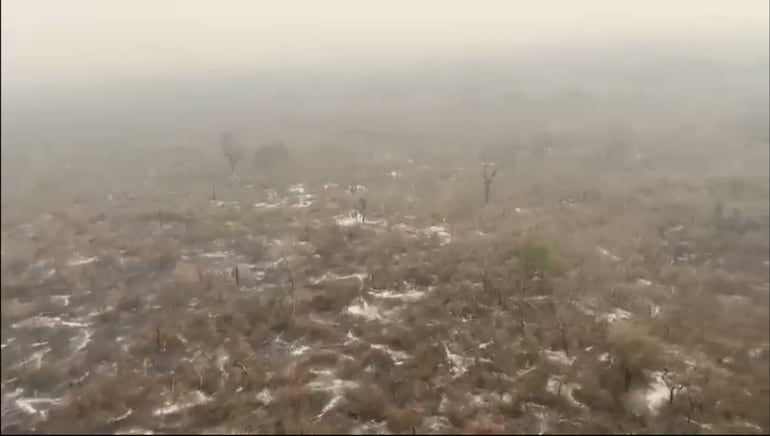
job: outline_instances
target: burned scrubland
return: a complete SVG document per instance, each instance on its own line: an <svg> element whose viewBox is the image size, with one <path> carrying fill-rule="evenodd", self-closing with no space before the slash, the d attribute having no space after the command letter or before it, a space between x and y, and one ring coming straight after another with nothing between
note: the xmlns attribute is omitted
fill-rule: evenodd
<svg viewBox="0 0 770 436"><path fill-rule="evenodd" d="M54 89L42 101L17 90L3 95L1 275L2 432L219 433L669 433L766 434L770 429L770 274L770 230L767 53L680 52L662 45L632 52L610 45L589 50L501 51L386 70L331 70L285 74L264 72Z"/></svg>

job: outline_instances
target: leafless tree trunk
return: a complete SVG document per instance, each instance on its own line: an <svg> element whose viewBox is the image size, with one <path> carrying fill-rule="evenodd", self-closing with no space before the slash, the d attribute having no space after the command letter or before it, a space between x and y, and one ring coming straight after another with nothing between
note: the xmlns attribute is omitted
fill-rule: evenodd
<svg viewBox="0 0 770 436"><path fill-rule="evenodd" d="M227 159L231 172L234 173L235 168L237 164L241 157L240 151L235 147L233 143L231 134L228 132L224 132L222 135L221 142L223 150L223 153Z"/></svg>
<svg viewBox="0 0 770 436"><path fill-rule="evenodd" d="M482 175L484 186L484 205L488 204L490 198L491 192L491 185L499 169L492 169L493 164L489 163L482 163Z"/></svg>
<svg viewBox="0 0 770 436"><path fill-rule="evenodd" d="M156 336L156 352L158 352L158 354L161 350L161 335L160 330L159 328L155 328Z"/></svg>

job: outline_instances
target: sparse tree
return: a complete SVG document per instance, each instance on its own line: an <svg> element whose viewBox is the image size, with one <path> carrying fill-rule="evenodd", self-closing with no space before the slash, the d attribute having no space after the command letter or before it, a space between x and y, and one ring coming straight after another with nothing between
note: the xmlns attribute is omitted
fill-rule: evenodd
<svg viewBox="0 0 770 436"><path fill-rule="evenodd" d="M234 172L238 162L241 160L242 156L241 150L235 145L229 132L224 132L222 135L221 141L223 153L227 159L232 175Z"/></svg>
<svg viewBox="0 0 770 436"><path fill-rule="evenodd" d="M494 168L494 164L490 163L482 163L482 175L484 187L484 205L488 204L490 198L491 192L491 186L494 179L499 169Z"/></svg>

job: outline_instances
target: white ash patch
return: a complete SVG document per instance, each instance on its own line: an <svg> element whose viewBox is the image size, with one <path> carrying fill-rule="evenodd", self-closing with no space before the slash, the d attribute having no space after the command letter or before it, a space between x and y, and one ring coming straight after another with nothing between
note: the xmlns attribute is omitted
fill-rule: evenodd
<svg viewBox="0 0 770 436"><path fill-rule="evenodd" d="M314 322L318 324L333 326L337 326L339 324L335 322L335 321L320 317L314 313L309 314L309 319Z"/></svg>
<svg viewBox="0 0 770 436"><path fill-rule="evenodd" d="M469 404L478 409L488 409L496 405L509 404L512 402L512 396L508 393L501 395L497 392L486 392L479 394L466 394L466 399Z"/></svg>
<svg viewBox="0 0 770 436"><path fill-rule="evenodd" d="M299 208L305 208L310 206L314 204L314 196L311 194L303 194L297 197L297 203L291 205L293 206L290 207Z"/></svg>
<svg viewBox="0 0 770 436"><path fill-rule="evenodd" d="M65 321L58 317L38 316L34 316L11 325L11 328L17 329L20 328L53 328L61 326L77 328L82 328L90 326L92 324L75 321Z"/></svg>
<svg viewBox="0 0 770 436"><path fill-rule="evenodd" d="M377 290L373 289L369 291L369 294L377 298L396 300L400 300L406 302L412 302L420 300L426 296L426 292L422 292L415 289L411 289L404 291L400 292L391 290Z"/></svg>
<svg viewBox="0 0 770 436"><path fill-rule="evenodd" d="M304 354L312 349L312 347L305 345L298 345L298 346L290 348L290 354L294 356L299 356Z"/></svg>
<svg viewBox="0 0 770 436"><path fill-rule="evenodd" d="M552 299L552 297L548 295L536 295L532 296L526 297L523 299L526 301L532 302L541 301L546 301Z"/></svg>
<svg viewBox="0 0 770 436"><path fill-rule="evenodd" d="M383 344L370 344L371 348L383 351L389 355L393 360L396 366L402 365L406 361L412 357L409 354L403 351L395 350L388 346Z"/></svg>
<svg viewBox="0 0 770 436"><path fill-rule="evenodd" d="M630 402L630 407L638 414L648 414L653 416L657 415L661 407L667 402L669 395L669 390L663 376L663 372L655 371L650 374L651 381L648 387L634 390L629 395L628 401Z"/></svg>
<svg viewBox="0 0 770 436"><path fill-rule="evenodd" d="M430 226L424 229L423 232L425 234L432 237L434 235L439 238L440 245L444 245L450 243L452 239L450 234L444 226L434 225L435 226Z"/></svg>
<svg viewBox="0 0 770 436"><path fill-rule="evenodd" d="M357 382L343 380L334 378L334 374L329 374L318 378L312 381L305 386L314 391L322 391L330 393L333 396L316 417L316 418L320 418L334 408L337 404L341 403L346 392L360 387Z"/></svg>
<svg viewBox="0 0 770 436"><path fill-rule="evenodd" d="M377 306L368 304L363 298L359 298L357 303L352 304L346 308L346 312L351 315L364 318L369 321L380 320L384 319L380 313Z"/></svg>
<svg viewBox="0 0 770 436"><path fill-rule="evenodd" d="M67 264L68 266L72 266L87 265L95 262L99 260L99 256L85 257L79 254L75 254L75 255Z"/></svg>
<svg viewBox="0 0 770 436"><path fill-rule="evenodd" d="M362 340L354 335L351 331L348 331L346 337L347 338L343 345L347 345L359 342L362 342Z"/></svg>
<svg viewBox="0 0 770 436"><path fill-rule="evenodd" d="M200 254L199 256L204 258L217 259L225 259L233 257L235 255L233 252L215 251L213 252L208 252Z"/></svg>
<svg viewBox="0 0 770 436"><path fill-rule="evenodd" d="M333 188L337 188L339 186L335 183L326 183L323 185L323 189L326 190L328 190Z"/></svg>
<svg viewBox="0 0 770 436"><path fill-rule="evenodd" d="M263 201L256 203L252 206L255 208L265 208L269 209L286 207L288 204L288 199L283 198L278 201L266 202Z"/></svg>
<svg viewBox="0 0 770 436"><path fill-rule="evenodd" d="M24 389L20 387L17 387L14 391L9 393L5 394L3 399L6 400L11 400L19 397L24 393ZM9 382L3 382L3 386L4 385ZM19 378L15 378L16 381Z"/></svg>
<svg viewBox="0 0 770 436"><path fill-rule="evenodd" d="M534 403L528 402L523 405L523 409L528 412L532 413L537 418L538 422L538 435L544 434L549 428L547 422L548 417L549 413L549 409L547 407Z"/></svg>
<svg viewBox="0 0 770 436"><path fill-rule="evenodd" d="M69 306L71 296L69 295L52 295L50 298L53 303L61 305L65 307Z"/></svg>
<svg viewBox="0 0 770 436"><path fill-rule="evenodd" d="M576 358L575 356L570 357L562 350L554 351L556 350L543 350L542 354L543 353L546 358L556 363L561 364L567 366L571 366L575 362Z"/></svg>
<svg viewBox="0 0 770 436"><path fill-rule="evenodd" d="M598 360L602 362L609 362L610 357L610 353L609 352L605 352L598 357Z"/></svg>
<svg viewBox="0 0 770 436"><path fill-rule="evenodd" d="M78 352L84 349L90 342L92 337L94 333L94 329L84 329L76 338L72 338L71 341L73 345L73 351Z"/></svg>
<svg viewBox="0 0 770 436"><path fill-rule="evenodd" d="M445 414L449 412L450 401L446 395L447 394L442 394L440 402L437 409L439 413Z"/></svg>
<svg viewBox="0 0 770 436"><path fill-rule="evenodd" d="M12 337L8 339L6 343L0 344L0 350L3 349L4 349L9 346L12 342L17 341L15 340L17 339Z"/></svg>
<svg viewBox="0 0 770 436"><path fill-rule="evenodd" d="M90 374L90 371L86 371L83 375L73 380L72 381L73 384L79 384L83 382Z"/></svg>
<svg viewBox="0 0 770 436"><path fill-rule="evenodd" d="M538 367L535 366L530 366L516 371L515 374L516 378L520 378L528 374L533 371Z"/></svg>
<svg viewBox="0 0 770 436"><path fill-rule="evenodd" d="M484 350L490 346L490 345L494 344L494 341L490 341L488 342L479 344L478 348L482 350Z"/></svg>
<svg viewBox="0 0 770 436"><path fill-rule="evenodd" d="M618 308L615 308L612 312L600 315L599 319L607 322L612 323L619 320L626 320L630 319L633 315L629 312Z"/></svg>
<svg viewBox="0 0 770 436"><path fill-rule="evenodd" d="M350 213L334 217L336 224L342 227L348 227L363 224L364 222L364 216L357 211L355 211Z"/></svg>
<svg viewBox="0 0 770 436"><path fill-rule="evenodd" d="M240 205L235 201L212 200L211 203L216 206L219 207L223 207L230 206L236 209L240 209Z"/></svg>
<svg viewBox="0 0 770 436"><path fill-rule="evenodd" d="M128 409L126 412L119 416L115 417L109 419L108 422L113 423L121 421L127 418L128 417L133 413L133 409Z"/></svg>
<svg viewBox="0 0 770 436"><path fill-rule="evenodd" d="M457 354L452 353L449 349L446 343L442 343L447 357L447 360L450 365L450 373L452 373L453 377L457 378L463 375L467 372L469 367L474 364L475 360L471 358Z"/></svg>
<svg viewBox="0 0 770 436"><path fill-rule="evenodd" d="M273 400L273 396L268 388L264 388L257 394L256 399L265 405L267 405L271 404Z"/></svg>
<svg viewBox="0 0 770 436"><path fill-rule="evenodd" d="M279 195L277 191L273 189L265 189L263 192L267 197L268 200L273 201L277 200L279 197Z"/></svg>
<svg viewBox="0 0 770 436"><path fill-rule="evenodd" d="M650 315L653 319L654 318L658 317L661 311L661 307L660 305L652 304L650 307Z"/></svg>
<svg viewBox="0 0 770 436"><path fill-rule="evenodd" d="M565 383L557 376L551 376L548 381L546 387L547 392L556 395L560 395L565 397L569 403L578 408L587 409L587 406L575 399L573 395L574 389L579 389L579 385L572 383Z"/></svg>
<svg viewBox="0 0 770 436"><path fill-rule="evenodd" d="M356 273L344 275L339 275L335 273L331 272L326 272L320 277L311 280L312 285L317 285L324 282L331 281L338 281L352 279L356 279L363 283L367 276L367 273Z"/></svg>
<svg viewBox="0 0 770 436"><path fill-rule="evenodd" d="M636 280L636 282L637 284L644 287L648 287L652 285L652 282L649 280L640 278Z"/></svg>
<svg viewBox="0 0 770 436"><path fill-rule="evenodd" d="M29 354L26 358L18 363L14 368L24 368L32 362L36 363L35 364L35 368L39 370L42 366L42 361L44 356L53 350L48 346L42 349Z"/></svg>
<svg viewBox="0 0 770 436"><path fill-rule="evenodd" d="M653 380L645 395L648 408L656 415L660 408L667 400L669 396L669 390L664 380L662 372L657 371L651 374Z"/></svg>
<svg viewBox="0 0 770 436"><path fill-rule="evenodd" d="M604 248L600 247L597 247L597 249L602 255L611 259L617 262L621 260L621 258L612 253L608 250Z"/></svg>
<svg viewBox="0 0 770 436"><path fill-rule="evenodd" d="M386 434L391 434L387 427L387 422L384 421L382 422L371 421L357 426L352 429L349 434L354 435L366 435L377 434L381 435Z"/></svg>
<svg viewBox="0 0 770 436"><path fill-rule="evenodd" d="M300 184L291 185L288 189L289 192L297 194L304 194L305 190L304 185L300 183Z"/></svg>
<svg viewBox="0 0 770 436"><path fill-rule="evenodd" d="M368 190L365 186L358 184L360 185L353 185L349 186L348 191L351 195L355 194L356 193L364 193L368 191Z"/></svg>
<svg viewBox="0 0 770 436"><path fill-rule="evenodd" d="M44 419L47 418L47 413L51 408L62 405L65 402L61 399L51 398L18 398L15 402L16 406L22 411L28 414L40 414Z"/></svg>
<svg viewBox="0 0 770 436"><path fill-rule="evenodd" d="M392 171L388 172L388 174L389 177L394 180L401 178L401 173L397 171Z"/></svg>
<svg viewBox="0 0 770 436"><path fill-rule="evenodd" d="M157 409L153 412L153 416L164 416L179 413L193 407L211 402L213 398L208 396L202 392L196 390L185 396L183 400L176 403L169 401L162 407Z"/></svg>
<svg viewBox="0 0 770 436"><path fill-rule="evenodd" d="M735 423L736 425L744 427L749 428L756 431L762 431L761 427L755 424L745 421L739 421Z"/></svg>
<svg viewBox="0 0 770 436"><path fill-rule="evenodd" d="M748 357L753 359L760 358L761 356L770 354L770 347L766 346L764 347L760 347L751 349L747 351L747 355Z"/></svg>
<svg viewBox="0 0 770 436"><path fill-rule="evenodd" d="M75 257L68 262L68 266L77 266L89 264L95 262L99 259L98 256L89 257L87 258L82 256L76 253Z"/></svg>
<svg viewBox="0 0 770 436"><path fill-rule="evenodd" d="M220 380L220 385L224 384L225 380L229 378L229 374L225 369L225 367L230 358L229 354L220 346L216 351L216 361L217 367L222 375L222 377Z"/></svg>
<svg viewBox="0 0 770 436"><path fill-rule="evenodd" d="M435 434L446 434L452 427L452 425L448 418L444 416L431 416L429 417L425 417L422 422L423 427L425 427Z"/></svg>

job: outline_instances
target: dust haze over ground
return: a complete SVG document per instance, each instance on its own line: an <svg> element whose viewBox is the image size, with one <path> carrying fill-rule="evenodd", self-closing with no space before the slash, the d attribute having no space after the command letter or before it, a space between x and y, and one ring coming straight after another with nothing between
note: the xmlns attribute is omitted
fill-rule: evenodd
<svg viewBox="0 0 770 436"><path fill-rule="evenodd" d="M2 432L224 433L757 433L770 432L770 200L768 109L768 2L589 2L430 2L330 2L324 7L308 2L69 2L33 1L2 2L2 334Z"/></svg>

